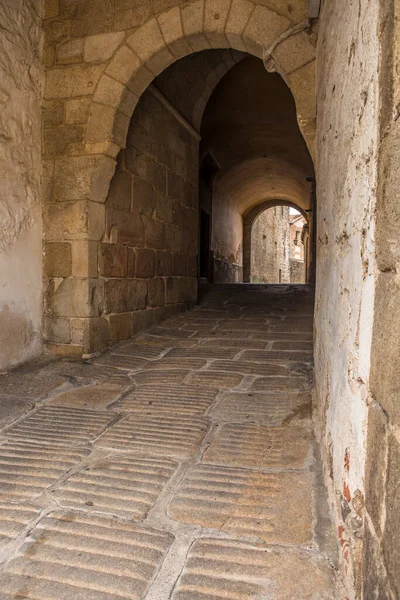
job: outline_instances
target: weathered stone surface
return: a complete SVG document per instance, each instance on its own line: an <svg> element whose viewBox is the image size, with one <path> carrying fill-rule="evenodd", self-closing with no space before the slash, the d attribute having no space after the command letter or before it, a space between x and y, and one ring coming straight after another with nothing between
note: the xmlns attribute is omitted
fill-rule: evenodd
<svg viewBox="0 0 400 600"><path fill-rule="evenodd" d="M98 385L84 386L58 395L46 402L48 405L57 406L67 406L73 408L104 409L113 402L117 400L123 391L123 388L118 386L107 383L102 383Z"/></svg>
<svg viewBox="0 0 400 600"><path fill-rule="evenodd" d="M23 532L27 526L39 516L40 509L36 507L27 505L19 506L15 504L0 502L0 548Z"/></svg>
<svg viewBox="0 0 400 600"><path fill-rule="evenodd" d="M201 442L208 429L209 424L206 419L195 416L184 416L179 413L175 414L172 412L159 416L155 414L148 415L144 414L136 414L125 418L109 429L95 444L99 447L112 448L122 450L133 450L143 453L184 458L189 458L197 452Z"/></svg>
<svg viewBox="0 0 400 600"><path fill-rule="evenodd" d="M85 62L93 62L97 61L102 62L110 58L124 38L124 32L118 32L116 33L106 33L89 36L85 38L84 53L84 58Z"/></svg>
<svg viewBox="0 0 400 600"><path fill-rule="evenodd" d="M175 386L169 385L159 386L148 384L139 386L130 393L122 398L114 407L117 410L142 414L174 413L185 415L201 415L205 413L217 395L218 391L210 388L203 389L193 386L187 385Z"/></svg>
<svg viewBox="0 0 400 600"><path fill-rule="evenodd" d="M44 266L45 272L48 277L70 277L72 270L72 263L71 244L67 243L52 242L52 243L45 243L45 257Z"/></svg>
<svg viewBox="0 0 400 600"><path fill-rule="evenodd" d="M147 302L150 307L164 306L165 302L165 284L163 278L155 278L153 279L149 279L147 283L148 287L148 291Z"/></svg>
<svg viewBox="0 0 400 600"><path fill-rule="evenodd" d="M70 470L82 461L88 454L87 450L78 449L68 450L55 447L15 441L17 442L8 442L0 446L0 500L22 503L35 499Z"/></svg>
<svg viewBox="0 0 400 600"><path fill-rule="evenodd" d="M229 373L213 371L208 371L200 372L192 374L190 381L194 384L214 387L220 389L226 389L233 388L237 386L242 382L243 376L239 374L235 373Z"/></svg>
<svg viewBox="0 0 400 600"><path fill-rule="evenodd" d="M206 528L215 528L244 537L258 537L270 543L307 544L312 538L312 517L309 475L294 473L261 473L256 471L199 465L191 469L169 505L169 513L172 518L189 523L200 524Z"/></svg>
<svg viewBox="0 0 400 600"><path fill-rule="evenodd" d="M105 282L105 309L107 313L124 313L145 308L146 304L147 290L147 284L145 280L129 279L110 279Z"/></svg>
<svg viewBox="0 0 400 600"><path fill-rule="evenodd" d="M68 98L80 96L91 95L99 79L104 67L100 64L95 66L75 66L67 68L59 68L48 71L46 80L45 95L45 99Z"/></svg>
<svg viewBox="0 0 400 600"><path fill-rule="evenodd" d="M154 250L148 249L140 248L136 250L136 277L143 278L149 278L154 277L155 273L155 254Z"/></svg>
<svg viewBox="0 0 400 600"><path fill-rule="evenodd" d="M76 408L54 406L46 406L39 409L14 425L5 430L5 434L8 439L20 442L30 442L34 444L45 444L73 446L83 445L98 436L113 419L115 415L102 411L84 410Z"/></svg>
<svg viewBox="0 0 400 600"><path fill-rule="evenodd" d="M99 600L115 600L123 594L131 598L143 598L149 585L173 539L172 535L146 527L141 527L111 519L59 511L46 517L34 531L33 536L24 546L21 555L8 564L6 573L1 576L1 588L5 598L11 598L29 586L29 598L51 594L82 600L96 597ZM61 552L62 560L58 559Z"/></svg>
<svg viewBox="0 0 400 600"><path fill-rule="evenodd" d="M308 554L301 551L292 551L286 552L280 549L269 550L254 547L232 540L221 540L205 538L197 541L191 549L185 569L173 595L173 600L197 600L200 596L211 600L218 595L233 598L238 595L245 600L267 597L273 593L277 600L286 600L297 597L306 600L311 600L319 596L332 600L336 598L332 570L327 561L320 558L313 558ZM294 572L297 577L291 577ZM264 579L267 572L268 578Z"/></svg>
<svg viewBox="0 0 400 600"><path fill-rule="evenodd" d="M62 508L78 508L82 510L107 513L120 516L135 521L143 520L177 467L177 463L168 459L158 458L149 458L122 457L101 462L72 475L58 487L54 495Z"/></svg>
<svg viewBox="0 0 400 600"><path fill-rule="evenodd" d="M298 427L268 427L251 423L247 424L223 424L204 456L204 461L208 463L247 467L260 467L274 469L295 469L303 468L308 454L310 435L306 430Z"/></svg>

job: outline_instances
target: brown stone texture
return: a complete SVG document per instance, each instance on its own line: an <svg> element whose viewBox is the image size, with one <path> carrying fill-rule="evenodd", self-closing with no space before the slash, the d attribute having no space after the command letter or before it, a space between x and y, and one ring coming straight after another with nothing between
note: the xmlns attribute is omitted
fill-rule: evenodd
<svg viewBox="0 0 400 600"><path fill-rule="evenodd" d="M266 300L263 287L216 287L193 312L170 314L169 318L88 361L49 358L10 374L0 376L0 388L17 401L13 413L7 400L4 420L0 422L0 534L1 598L61 598L79 600L129 598L133 600L243 598L269 597L271 591L277 600L338 598L334 577L335 553L328 547L331 536L311 421L310 365L282 357L279 361L243 360L244 352L262 352L276 342L278 354L287 341L298 345L302 353L304 332L275 333L276 323L290 322L298 306L312 306L312 290L286 287L286 301L273 293ZM395 472L389 471L387 506L398 503ZM281 384L257 391L253 389L257 383L279 380ZM390 531L384 533L385 552L392 542ZM73 319L74 332L85 321ZM111 276L107 282L130 281ZM395 455L395 443L390 440L390 453Z"/></svg>

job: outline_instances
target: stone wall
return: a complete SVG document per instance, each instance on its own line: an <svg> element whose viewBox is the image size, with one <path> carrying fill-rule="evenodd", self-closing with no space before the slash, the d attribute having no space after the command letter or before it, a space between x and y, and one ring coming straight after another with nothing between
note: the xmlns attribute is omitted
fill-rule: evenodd
<svg viewBox="0 0 400 600"><path fill-rule="evenodd" d="M366 474L366 502L363 597L367 600L375 598L400 598L400 553L399 534L400 512L400 413L398 364L400 353L400 241L399 234L400 212L400 123L398 119L398 109L400 101L400 88L398 75L400 67L400 1L381 3L380 38L382 42L382 56L380 64L381 110L380 135L381 148L379 157L376 238L376 264L377 270L371 364L371 393L373 400L369 405Z"/></svg>
<svg viewBox="0 0 400 600"><path fill-rule="evenodd" d="M42 2L34 0L3 0L0 5L0 227L0 370L13 366L41 353L42 285L41 210L40 205L41 125L40 110L44 72L41 57L42 35L41 30Z"/></svg>
<svg viewBox="0 0 400 600"><path fill-rule="evenodd" d="M290 283L297 283L302 284L306 283L305 280L305 262L295 259L290 259Z"/></svg>
<svg viewBox="0 0 400 600"><path fill-rule="evenodd" d="M251 240L251 282L256 283L290 283L290 243L289 230L290 226L289 215L289 208L284 206L278 206L266 210L258 216L253 225Z"/></svg>
<svg viewBox="0 0 400 600"><path fill-rule="evenodd" d="M105 314L110 324L110 342L126 338L152 322L161 320L194 304L197 298L198 210L198 138L175 117L162 103L154 91L150 90L144 94L135 110L128 133L127 148L121 151L106 203L106 238L101 245L99 275L105 279Z"/></svg>
<svg viewBox="0 0 400 600"><path fill-rule="evenodd" d="M379 66L378 3L367 0L339 0L324 3L320 19L317 72L318 112L317 154L318 240L315 330L315 369L322 444L326 467L326 478L336 522L341 551L340 563L348 598L361 597L363 524L365 495L365 467L368 406L372 399L369 379L375 279L374 219L376 202L379 100L377 75Z"/></svg>

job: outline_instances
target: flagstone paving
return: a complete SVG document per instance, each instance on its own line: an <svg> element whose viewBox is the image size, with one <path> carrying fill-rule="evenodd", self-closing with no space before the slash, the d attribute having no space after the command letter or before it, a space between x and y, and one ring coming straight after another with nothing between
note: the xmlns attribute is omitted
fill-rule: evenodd
<svg viewBox="0 0 400 600"><path fill-rule="evenodd" d="M68 600L338 600L342 598L336 575L336 547L331 529L312 422L312 333L313 291L305 286L219 285L207 288L198 306L148 330L90 360L42 358L0 377L0 599Z"/></svg>

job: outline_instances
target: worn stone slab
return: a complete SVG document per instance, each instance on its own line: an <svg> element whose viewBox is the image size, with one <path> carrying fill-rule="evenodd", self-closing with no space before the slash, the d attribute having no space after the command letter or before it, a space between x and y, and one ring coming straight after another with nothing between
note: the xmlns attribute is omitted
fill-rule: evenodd
<svg viewBox="0 0 400 600"><path fill-rule="evenodd" d="M147 384L160 385L181 384L191 371L182 369L147 369L140 372L136 373L131 376L132 381L138 385Z"/></svg>
<svg viewBox="0 0 400 600"><path fill-rule="evenodd" d="M259 350L261 351L253 350L244 350L240 356L240 360L246 361L263 362L271 360L306 362L312 362L313 358L312 352L281 350Z"/></svg>
<svg viewBox="0 0 400 600"><path fill-rule="evenodd" d="M148 361L134 356L114 354L105 354L94 361L94 364L99 365L111 366L117 369L122 369L132 371L139 369L146 365Z"/></svg>
<svg viewBox="0 0 400 600"><path fill-rule="evenodd" d="M183 360L180 358L172 358L164 357L160 359L150 363L143 368L146 370L161 370L180 369L197 370L202 368L206 366L207 360L203 359L193 358L186 358Z"/></svg>
<svg viewBox="0 0 400 600"><path fill-rule="evenodd" d="M7 374L0 375L0 389L2 394L6 395L22 397L24 399L28 398L37 399L44 397L67 381L67 377L59 374L51 365L40 368L40 366L29 368L27 365L25 368L12 371Z"/></svg>
<svg viewBox="0 0 400 600"><path fill-rule="evenodd" d="M63 449L52 446L43 446L13 442L6 442L0 446L0 501L25 502L35 499L88 455L89 451L85 449Z"/></svg>
<svg viewBox="0 0 400 600"><path fill-rule="evenodd" d="M53 406L44 406L4 431L4 435L9 439L20 441L26 441L36 444L47 444L73 446L86 444L99 435L108 424L115 418L114 414L104 411L85 410L76 408Z"/></svg>
<svg viewBox="0 0 400 600"><path fill-rule="evenodd" d="M302 427L270 427L253 423L245 424L224 424L219 430L204 456L204 462L216 464L246 467L257 467L271 469L299 469L304 467L310 446L310 434Z"/></svg>
<svg viewBox="0 0 400 600"><path fill-rule="evenodd" d="M106 460L87 467L83 470L75 473L59 486L53 494L60 506L64 508L78 508L87 511L103 512L137 521L144 519L177 467L177 463L169 459L152 457L139 458L131 456Z"/></svg>
<svg viewBox="0 0 400 600"><path fill-rule="evenodd" d="M311 394L307 393L299 394L284 394L280 395L264 393L242 392L226 392L212 409L209 415L214 419L221 422L271 424L269 425L298 424L298 422L311 417Z"/></svg>
<svg viewBox="0 0 400 600"><path fill-rule="evenodd" d="M11 396L7 396L0 394L0 428L31 410L35 405L33 401L26 400L16 397Z"/></svg>
<svg viewBox="0 0 400 600"><path fill-rule="evenodd" d="M209 359L214 358L233 359L240 349L236 348L231 349L227 348L210 347L206 345L187 349L181 348L177 348L170 350L166 356L170 358L182 358L182 359L194 357L195 358L204 358Z"/></svg>
<svg viewBox="0 0 400 600"><path fill-rule="evenodd" d="M123 392L124 387L105 383L102 384L77 388L65 393L58 395L47 402L48 405L57 406L67 406L77 408L104 409L113 402L115 402ZM131 380L129 385L132 385Z"/></svg>
<svg viewBox="0 0 400 600"><path fill-rule="evenodd" d="M41 510L40 508L32 506L26 504L22 506L9 503L0 502L0 548L22 533L29 524L37 518Z"/></svg>
<svg viewBox="0 0 400 600"><path fill-rule="evenodd" d="M137 414L128 416L117 423L96 441L95 446L128 451L136 451L143 454L159 455L184 458L188 458L194 455L198 449L209 427L209 422L204 418L193 416L187 417L180 414L163 414L159 416L155 414L145 415Z"/></svg>
<svg viewBox="0 0 400 600"><path fill-rule="evenodd" d="M76 513L63 513L59 511L42 520L31 536L31 540L22 547L20 555L11 561L0 578L1 595L3 599L23 597L31 599L84 600L142 600L173 539L172 535L164 532L130 523Z"/></svg>
<svg viewBox="0 0 400 600"><path fill-rule="evenodd" d="M181 577L172 596L172 600L216 600L220 598L244 600L336 600L337 596L334 583L334 573L327 560L317 557L306 552L289 549L265 548L254 547L237 541L205 538L196 541L190 550L186 564Z"/></svg>
<svg viewBox="0 0 400 600"><path fill-rule="evenodd" d="M261 377L256 379L251 386L252 391L281 392L299 391L301 392L310 388L311 384L308 378L303 376L279 377L271 376L269 377Z"/></svg>
<svg viewBox="0 0 400 600"><path fill-rule="evenodd" d="M133 342L131 343L122 345L112 350L112 354L134 356L143 359L150 360L154 360L161 357L163 353L167 352L163 344L161 347L156 345L135 343Z"/></svg>
<svg viewBox="0 0 400 600"><path fill-rule="evenodd" d="M275 362L266 363L248 362L237 360L232 361L224 360L214 360L210 366L210 369L214 371L221 371L237 373L245 375L274 376L286 376L290 375L290 372L286 366L276 364Z"/></svg>
<svg viewBox="0 0 400 600"><path fill-rule="evenodd" d="M268 331L258 332L253 332L250 337L255 340L265 340L266 342L273 341L312 341L313 337L313 333L311 329L310 331L300 332L295 332L291 331L285 332Z"/></svg>
<svg viewBox="0 0 400 600"><path fill-rule="evenodd" d="M262 473L250 470L200 465L191 469L169 504L168 512L173 519L187 523L198 524L206 528L215 528L240 537L258 537L269 543L305 544L312 540L312 505L311 482L309 473Z"/></svg>
<svg viewBox="0 0 400 600"><path fill-rule="evenodd" d="M279 340L281 341L272 341L272 351L279 350L305 351L312 353L313 348L313 344L311 340L309 341Z"/></svg>
<svg viewBox="0 0 400 600"><path fill-rule="evenodd" d="M189 385L165 385L161 386L147 385L141 385L136 388L130 393L117 402L114 407L116 411L141 413L144 414L153 412L157 413L161 412L165 413L178 413L186 415L204 414L210 406L218 394L218 390L211 388L206 388Z"/></svg>
<svg viewBox="0 0 400 600"><path fill-rule="evenodd" d="M221 372L210 370L193 373L189 379L190 383L198 385L214 387L220 389L227 389L234 388L242 382L243 376L237 373Z"/></svg>
<svg viewBox="0 0 400 600"><path fill-rule="evenodd" d="M201 346L200 347L228 349L232 349L236 350L236 353L244 349L250 349L261 350L266 348L267 342L260 341L235 338L230 339L225 337L217 337L205 340L200 342Z"/></svg>
<svg viewBox="0 0 400 600"><path fill-rule="evenodd" d="M163 324L163 327L156 327L150 330L149 329L149 333L154 336L167 336L171 338L176 338L181 339L179 338L187 339L192 337L194 332L180 329L176 329L176 325L171 325L171 328L166 328L165 324Z"/></svg>

